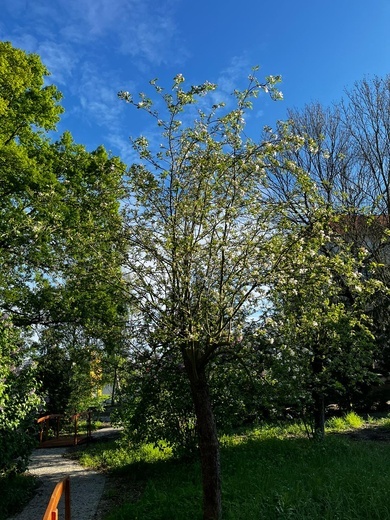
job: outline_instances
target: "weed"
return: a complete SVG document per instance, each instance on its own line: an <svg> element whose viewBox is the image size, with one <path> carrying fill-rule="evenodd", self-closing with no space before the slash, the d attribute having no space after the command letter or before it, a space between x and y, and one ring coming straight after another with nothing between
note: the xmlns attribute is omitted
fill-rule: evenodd
<svg viewBox="0 0 390 520"><path fill-rule="evenodd" d="M327 428L333 431L341 432L350 429L356 429L360 428L365 424L362 418L354 412L350 412L342 417L333 417L327 420Z"/></svg>

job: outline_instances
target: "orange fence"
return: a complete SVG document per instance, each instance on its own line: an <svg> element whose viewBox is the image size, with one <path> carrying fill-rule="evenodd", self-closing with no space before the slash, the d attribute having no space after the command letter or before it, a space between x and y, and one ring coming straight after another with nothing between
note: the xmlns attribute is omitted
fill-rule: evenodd
<svg viewBox="0 0 390 520"><path fill-rule="evenodd" d="M44 515L42 520L58 520L58 504L63 494L65 494L65 520L71 520L70 497L70 481L69 477L67 477L59 482L56 486L52 494Z"/></svg>

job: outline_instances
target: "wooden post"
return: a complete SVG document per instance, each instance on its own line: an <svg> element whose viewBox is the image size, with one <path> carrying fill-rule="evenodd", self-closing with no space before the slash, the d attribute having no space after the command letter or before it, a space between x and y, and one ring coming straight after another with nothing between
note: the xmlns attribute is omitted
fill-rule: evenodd
<svg viewBox="0 0 390 520"><path fill-rule="evenodd" d="M68 476L65 482L65 520L71 520L71 511L70 492L70 479Z"/></svg>
<svg viewBox="0 0 390 520"><path fill-rule="evenodd" d="M77 412L74 416L74 445L77 445L78 443L78 416Z"/></svg>
<svg viewBox="0 0 390 520"><path fill-rule="evenodd" d="M44 515L42 520L58 520L58 504L61 498L62 494L66 493L65 494L65 520L71 520L70 495L70 480L68 476L56 485L50 499Z"/></svg>

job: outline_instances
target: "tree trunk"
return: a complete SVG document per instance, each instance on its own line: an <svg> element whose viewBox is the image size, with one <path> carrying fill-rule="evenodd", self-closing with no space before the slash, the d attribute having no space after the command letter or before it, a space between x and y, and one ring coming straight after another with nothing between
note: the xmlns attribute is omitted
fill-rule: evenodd
<svg viewBox="0 0 390 520"><path fill-rule="evenodd" d="M203 498L203 520L220 520L222 513L221 488L220 453L216 424L212 408L208 382L204 369L202 369L194 375L193 369L187 372L190 380L192 396L194 404L197 421L197 431L199 444L202 476Z"/></svg>
<svg viewBox="0 0 390 520"><path fill-rule="evenodd" d="M323 439L325 435L325 409L324 398L323 394L318 392L314 391L312 395L313 395L314 406L313 408L314 432L315 438L319 439Z"/></svg>
<svg viewBox="0 0 390 520"><path fill-rule="evenodd" d="M115 404L116 391L117 381L117 368L115 365L114 370L114 374L112 390L111 397L111 406L114 406Z"/></svg>
<svg viewBox="0 0 390 520"><path fill-rule="evenodd" d="M320 440L324 438L325 434L325 403L323 391L319 387L320 384L319 379L324 370L324 359L320 345L318 344L314 346L314 356L312 361L313 383L312 393L313 403L314 434L315 438Z"/></svg>

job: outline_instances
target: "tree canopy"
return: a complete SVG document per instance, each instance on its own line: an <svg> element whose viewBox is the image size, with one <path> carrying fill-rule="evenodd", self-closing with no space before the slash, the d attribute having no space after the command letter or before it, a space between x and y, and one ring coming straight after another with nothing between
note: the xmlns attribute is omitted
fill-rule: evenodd
<svg viewBox="0 0 390 520"><path fill-rule="evenodd" d="M47 339L44 328L79 327L78 335L95 339L95 343L109 341L110 332L118 327L119 316L123 311L118 294L110 280L120 278L120 261L121 233L120 200L124 193L120 185L126 166L117 158L111 157L102 146L92 152L75 143L68 131L54 143L49 137L48 130L54 130L63 110L60 104L61 95L55 86L46 84L47 70L38 56L15 48L9 43L0 42L0 317L3 324L1 330L2 386L0 398L1 430L8 442L15 438L19 444L21 460L25 460L26 453L22 448L29 429L20 421L32 421L44 391L35 377L34 345L41 334ZM15 452L9 443L10 459L1 464L1 471L8 472ZM84 373L91 372L89 366L85 364ZM62 343L62 349L70 347Z"/></svg>
<svg viewBox="0 0 390 520"><path fill-rule="evenodd" d="M120 92L119 97L134 108L143 110L155 123L157 132L151 137L140 136L131 140L138 159L129 168L101 146L92 152L74 141L69 131L54 140L49 137L62 112L60 91L47 80L48 72L37 55L17 50L9 43L0 43L0 431L0 473L24 470L31 447L28 433L44 396L50 398L49 407L77 410L88 405L108 374L121 388L117 419L124 427L125 441L168 441L180 456L200 450L204 520L219 520L222 513L218 426L234 425L291 409L313 422L313 431L323 435L325 406L334 398L341 404L354 399L357 391L387 369L389 193L388 178L388 132L389 80L358 82L343 102L329 110L317 104L289 113L289 120L267 129L258 143L245 134L245 118L264 92L279 100L279 76L269 76L261 83L253 70L244 89L236 89L226 103L218 102L218 87L208 82L189 87L180 73L166 90L155 80L150 82L151 95Z"/></svg>

